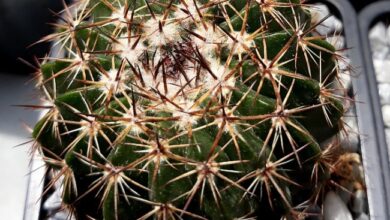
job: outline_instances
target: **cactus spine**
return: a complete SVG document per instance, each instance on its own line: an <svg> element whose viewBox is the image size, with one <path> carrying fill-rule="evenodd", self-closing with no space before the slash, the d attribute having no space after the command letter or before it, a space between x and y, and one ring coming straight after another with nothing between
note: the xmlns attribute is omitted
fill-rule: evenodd
<svg viewBox="0 0 390 220"><path fill-rule="evenodd" d="M346 97L339 79L341 72L338 63L341 58L323 36L318 36L313 29L322 22L313 22L308 5L296 0L79 0L64 9L54 34L45 37L41 41L54 41L59 53L45 58L40 67L37 84L43 93L48 111L35 127L33 134L40 152L54 176L49 186L61 178L63 189L63 205L72 209L79 219L93 218L98 219L275 219L305 216L307 205L321 203L319 199L331 175L332 150L321 148L319 143L335 134L342 128L343 102Z"/></svg>

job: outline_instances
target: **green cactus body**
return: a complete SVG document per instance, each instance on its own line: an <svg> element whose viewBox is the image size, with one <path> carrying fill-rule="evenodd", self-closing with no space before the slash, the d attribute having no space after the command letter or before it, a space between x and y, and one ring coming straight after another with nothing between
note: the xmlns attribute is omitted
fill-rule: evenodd
<svg viewBox="0 0 390 220"><path fill-rule="evenodd" d="M321 37L316 35L308 7L297 0L227 0L83 0L65 8L63 22L58 24L57 32L42 39L55 42L65 56L57 58L48 57L41 64L38 84L51 108L36 126L33 135L41 146L39 150L57 178L63 176L63 204L72 208L79 219L93 218L100 219L275 219L298 216L300 203L315 204L322 189L331 173L323 158L324 154L319 143L340 131L344 97L331 88L338 82L338 58L334 48Z"/></svg>

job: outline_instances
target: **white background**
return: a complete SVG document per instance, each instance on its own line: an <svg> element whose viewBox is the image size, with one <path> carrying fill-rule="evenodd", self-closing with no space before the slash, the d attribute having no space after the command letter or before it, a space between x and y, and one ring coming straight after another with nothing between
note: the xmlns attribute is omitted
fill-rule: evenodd
<svg viewBox="0 0 390 220"><path fill-rule="evenodd" d="M11 105L24 104L36 104L37 92L33 90L33 82L27 83L32 76L23 76L0 73L0 220L19 220L23 219L23 215L25 203L29 170L29 162L30 158L28 152L30 144L17 147L15 146L24 142L31 140L31 136L23 124L33 126L37 119L38 112L17 107Z"/></svg>

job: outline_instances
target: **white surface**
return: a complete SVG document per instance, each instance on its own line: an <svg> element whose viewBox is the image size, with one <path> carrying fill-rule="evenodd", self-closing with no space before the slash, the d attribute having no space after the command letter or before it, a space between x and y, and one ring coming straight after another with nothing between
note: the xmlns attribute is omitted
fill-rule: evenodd
<svg viewBox="0 0 390 220"><path fill-rule="evenodd" d="M369 216L367 214L363 213L355 220L369 220Z"/></svg>
<svg viewBox="0 0 390 220"><path fill-rule="evenodd" d="M386 127L390 127L390 105L383 105L382 108L382 113L384 121L384 123Z"/></svg>
<svg viewBox="0 0 390 220"><path fill-rule="evenodd" d="M345 204L335 192L331 191L329 191L326 196L325 198L323 211L324 213L324 220L353 220L352 216L350 212Z"/></svg>
<svg viewBox="0 0 390 220"><path fill-rule="evenodd" d="M45 169L40 169L45 165L38 153L37 151L32 162L31 161L30 169L35 171L28 177L28 187L25 199L24 216L23 220L37 220L39 217L41 206L40 199L44 189L44 181L42 181L46 173Z"/></svg>
<svg viewBox="0 0 390 220"><path fill-rule="evenodd" d="M383 22L379 22L374 25L370 31L369 36L373 58L373 62L376 74L376 78L378 85L379 94L382 107L382 113L385 126L385 131L387 144L389 149L390 149L390 26ZM390 160L390 151L389 152L389 162Z"/></svg>
<svg viewBox="0 0 390 220"><path fill-rule="evenodd" d="M380 83L390 83L389 71L390 67L390 60L388 60L374 59L373 61L374 67L376 71L377 82Z"/></svg>
<svg viewBox="0 0 390 220"><path fill-rule="evenodd" d="M378 86L379 93L380 99L381 104L384 105L390 104L390 84L386 83L379 83Z"/></svg>
<svg viewBox="0 0 390 220"><path fill-rule="evenodd" d="M29 140L30 135L23 126L23 122L32 126L36 117L36 112L25 110L21 108L10 106L18 104L34 103L32 96L32 85L25 85L30 77L13 76L8 74L0 73L0 144L0 220L19 220L23 218L23 214L27 189L29 156L28 151L29 146L25 145L18 147L13 147Z"/></svg>

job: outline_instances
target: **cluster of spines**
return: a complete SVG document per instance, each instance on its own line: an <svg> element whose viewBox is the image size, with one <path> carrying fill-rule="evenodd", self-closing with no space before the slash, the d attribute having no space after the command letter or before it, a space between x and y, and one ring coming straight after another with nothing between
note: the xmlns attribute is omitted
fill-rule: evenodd
<svg viewBox="0 0 390 220"><path fill-rule="evenodd" d="M343 103L346 94L337 92L342 86L338 61L342 59L324 37L313 34L315 27L322 22L311 23L309 6L297 1L251 0L138 0L132 1L110 0L81 0L65 8L59 16L61 20L56 26L57 32L42 39L42 41L53 41L63 56L46 57L39 68L38 85L46 97L48 112L35 128L34 133L46 162L57 173L52 183L63 177L63 201L68 206L74 206L79 215L103 216L107 219L147 219L154 216L158 219L179 219L185 216L196 219L244 219L263 215L273 217L304 215L305 208L297 204L316 203L321 191L313 187L327 182L334 158L332 147L322 152L319 143L342 128ZM99 198L97 202L85 203L94 199L96 193ZM274 211L265 211L270 206Z"/></svg>

